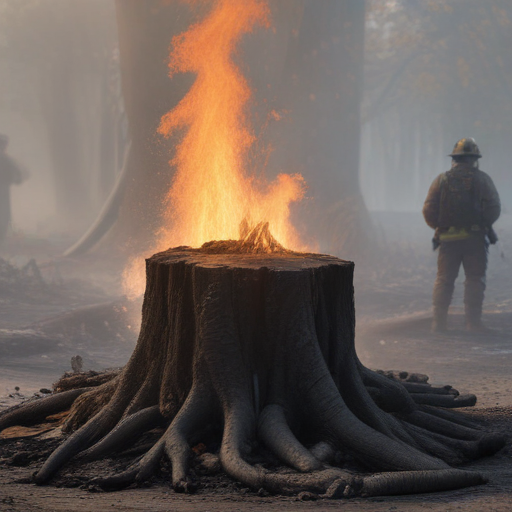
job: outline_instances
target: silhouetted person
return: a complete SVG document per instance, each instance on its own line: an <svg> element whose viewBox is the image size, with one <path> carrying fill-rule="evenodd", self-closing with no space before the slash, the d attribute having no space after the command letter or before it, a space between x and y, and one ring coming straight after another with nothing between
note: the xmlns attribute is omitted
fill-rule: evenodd
<svg viewBox="0 0 512 512"><path fill-rule="evenodd" d="M11 184L20 184L23 180L22 173L17 165L13 160L6 152L9 140L6 135L0 134L0 245L4 241L11 221L11 211L10 190Z"/></svg>
<svg viewBox="0 0 512 512"><path fill-rule="evenodd" d="M457 142L452 153L452 166L450 170L438 176L432 183L423 207L423 213L426 223L436 230L434 238L434 249L439 245L438 270L433 292L433 331L445 331L447 327L447 315L460 265L463 265L466 279L464 293L465 319L467 329L471 331L485 331L481 321L487 262L488 243L496 243L497 238L491 226L500 216L500 201L498 193L491 178L485 173L478 169L478 159L482 156L474 138L465 138Z"/></svg>

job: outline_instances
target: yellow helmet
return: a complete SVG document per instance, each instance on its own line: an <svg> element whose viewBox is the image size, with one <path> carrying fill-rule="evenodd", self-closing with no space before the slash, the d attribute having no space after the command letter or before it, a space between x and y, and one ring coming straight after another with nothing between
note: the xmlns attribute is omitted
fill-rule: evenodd
<svg viewBox="0 0 512 512"><path fill-rule="evenodd" d="M452 152L449 156L453 157L462 156L473 156L477 158L481 158L482 156L478 146L473 138L463 138L456 143Z"/></svg>

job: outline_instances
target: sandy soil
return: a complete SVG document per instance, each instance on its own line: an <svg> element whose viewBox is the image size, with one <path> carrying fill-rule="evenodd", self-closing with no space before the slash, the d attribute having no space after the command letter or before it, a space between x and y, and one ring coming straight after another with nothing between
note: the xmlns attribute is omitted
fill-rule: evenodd
<svg viewBox="0 0 512 512"><path fill-rule="evenodd" d="M429 247L431 233L423 224L419 215L382 214L375 216L382 248L373 268L358 269L355 282L357 327L356 346L362 362L371 368L395 369L428 374L432 384L451 384L460 391L475 393L479 400L471 413L487 421L489 429L512 435L512 261L512 217L506 216L497 224L497 232L503 240L499 247L491 247L484 321L495 331L485 336L467 334L463 328L461 282L458 286L450 319L451 331L445 335L434 335L429 332L431 291L435 274L436 256ZM326 510L342 509L346 511L447 511L464 510L508 511L512 509L512 448L510 442L498 455L469 465L488 474L489 483L483 487L426 495L335 501L323 500L303 502L295 498L260 496L225 478L210 480L193 496L175 494L162 480L148 488L127 490L114 493L92 493L80 488L80 481L73 487L38 487L23 482L38 465L23 466L0 465L0 512L62 511L101 512L106 510L137 511L257 511ZM57 337L42 350L14 349L0 345L0 408L15 403L44 387L48 388L64 371L70 369L70 357L78 353L84 357L84 370L123 365L133 349L134 333L113 321L109 328L112 338L107 341L95 339L85 325L67 339ZM85 305L118 300L111 290L100 290L86 279L71 301L64 289L55 291L52 300L30 302L27 297L0 299L0 329L26 329L47 317ZM42 440L51 448L52 439Z"/></svg>

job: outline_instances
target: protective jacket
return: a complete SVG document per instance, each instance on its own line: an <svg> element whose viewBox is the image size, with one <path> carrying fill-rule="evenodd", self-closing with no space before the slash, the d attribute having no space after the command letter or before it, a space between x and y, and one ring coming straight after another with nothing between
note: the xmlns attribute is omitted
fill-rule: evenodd
<svg viewBox="0 0 512 512"><path fill-rule="evenodd" d="M424 204L423 213L426 223L438 232L441 240L459 240L478 234L487 232L495 221L499 218L501 210L500 199L492 179L484 172L468 164L455 164L450 171L441 174L433 181Z"/></svg>

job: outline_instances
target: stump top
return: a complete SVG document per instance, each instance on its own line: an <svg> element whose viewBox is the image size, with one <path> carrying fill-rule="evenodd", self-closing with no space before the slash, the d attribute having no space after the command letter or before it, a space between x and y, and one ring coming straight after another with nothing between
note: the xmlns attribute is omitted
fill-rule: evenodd
<svg viewBox="0 0 512 512"><path fill-rule="evenodd" d="M274 270L295 271L326 266L354 266L353 262L343 260L333 256L320 254L291 252L263 254L223 252L211 252L200 248L182 247L171 248L166 251L155 254L146 261L150 263L155 263L171 265L180 262L196 266L213 268L218 267L253 269L268 268Z"/></svg>

